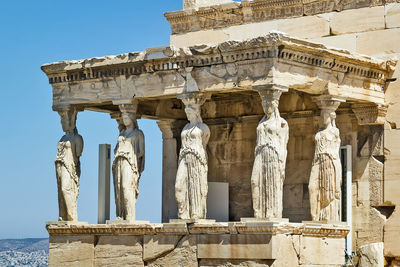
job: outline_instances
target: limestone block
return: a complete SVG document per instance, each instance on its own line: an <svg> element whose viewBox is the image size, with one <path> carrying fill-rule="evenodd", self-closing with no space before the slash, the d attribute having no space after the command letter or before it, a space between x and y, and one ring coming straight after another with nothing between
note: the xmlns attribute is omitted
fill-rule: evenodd
<svg viewBox="0 0 400 267"><path fill-rule="evenodd" d="M144 239L143 259L145 262L158 257L161 255L171 251L175 248L177 244L182 237L183 236L169 235L146 235L145 234Z"/></svg>
<svg viewBox="0 0 400 267"><path fill-rule="evenodd" d="M397 65L395 71L393 75L393 78L397 78L397 80L395 81L390 83L385 93L385 100L389 105L387 112L386 119L388 122L395 123L397 128L400 128L400 63L397 63ZM393 55L400 59L400 54L393 54ZM400 22L400 17L399 20Z"/></svg>
<svg viewBox="0 0 400 267"><path fill-rule="evenodd" d="M100 236L97 244L95 248L95 266L144 266L142 251L142 237L132 236Z"/></svg>
<svg viewBox="0 0 400 267"><path fill-rule="evenodd" d="M394 53L400 53L400 28L394 28L396 29L391 29L374 31L362 33L359 34L357 38L357 52L363 54L375 56Z"/></svg>
<svg viewBox="0 0 400 267"><path fill-rule="evenodd" d="M345 49L351 52L356 52L356 43L357 35L355 34L345 34L341 35L333 36L328 36L320 38L312 39L309 41L317 42L325 45L329 47L331 47Z"/></svg>
<svg viewBox="0 0 400 267"><path fill-rule="evenodd" d="M94 266L94 236L84 235L78 236L50 236L49 241L49 266L63 266L70 267L77 266L75 267L84 266Z"/></svg>
<svg viewBox="0 0 400 267"><path fill-rule="evenodd" d="M196 45L197 44L207 44L214 45L225 41L229 39L229 35L225 33L221 30L215 29L217 30L207 30L203 31L191 32L179 35L171 35L170 38L170 44L178 48L179 48Z"/></svg>
<svg viewBox="0 0 400 267"><path fill-rule="evenodd" d="M246 235L242 234L238 235L232 235L227 234L223 235L202 235L198 236L198 242L197 246L198 252L198 258L227 259L273 259L276 257L273 253L272 244L273 243L271 235Z"/></svg>
<svg viewBox="0 0 400 267"><path fill-rule="evenodd" d="M338 35L342 34L360 32L370 31L377 30L385 28L384 11L385 11L383 6L377 6L379 7L363 8L357 9L347 10L333 14L330 23L331 30L332 34Z"/></svg>
<svg viewBox="0 0 400 267"><path fill-rule="evenodd" d="M378 242L380 243L373 243L359 247L359 257L360 255L358 266L363 267L384 267L384 256L383 252L384 246L383 242Z"/></svg>
<svg viewBox="0 0 400 267"><path fill-rule="evenodd" d="M233 26L223 29L223 32L228 35L230 40L244 40L258 37L266 34L271 31L279 29L278 28L278 24L285 20L271 20L273 21L268 21L253 23L245 24L234 26Z"/></svg>
<svg viewBox="0 0 400 267"><path fill-rule="evenodd" d="M146 262L146 266L151 267L177 266L183 267L190 266L197 267L198 265L196 247L196 236L184 236L178 243L175 248L175 249L168 253L162 255L154 260L150 260Z"/></svg>
<svg viewBox="0 0 400 267"><path fill-rule="evenodd" d="M301 236L300 241L300 261L302 265L336 265L340 265L344 264L345 257L344 253L345 249L345 241L342 239L325 238L321 238Z"/></svg>
<svg viewBox="0 0 400 267"><path fill-rule="evenodd" d="M400 27L400 3L393 3L385 6L385 18L386 28L393 28Z"/></svg>
<svg viewBox="0 0 400 267"><path fill-rule="evenodd" d="M287 235L279 234L275 236L273 241L278 245L273 245L274 253L272 253L276 255L276 259L271 266L272 267L289 266L294 267L299 266L300 246L300 235Z"/></svg>
<svg viewBox="0 0 400 267"><path fill-rule="evenodd" d="M284 20L278 24L278 31L284 32L291 36L294 36L302 38L317 38L330 35L329 21L323 17L317 16L305 16L302 17Z"/></svg>
<svg viewBox="0 0 400 267"><path fill-rule="evenodd" d="M385 244L384 249L384 254L386 255L390 255L399 257L400 255L400 244L399 240L400 226L400 210L397 206L396 208L391 216L390 216L385 225L384 232L384 240ZM399 185L397 186L400 186L400 182Z"/></svg>

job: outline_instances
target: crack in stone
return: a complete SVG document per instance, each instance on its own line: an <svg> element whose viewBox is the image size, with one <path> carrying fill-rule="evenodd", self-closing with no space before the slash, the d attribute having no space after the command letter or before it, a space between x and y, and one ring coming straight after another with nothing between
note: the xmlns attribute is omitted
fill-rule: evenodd
<svg viewBox="0 0 400 267"><path fill-rule="evenodd" d="M183 242L183 240L186 236L187 235L182 235L176 243L174 247L171 249L169 249L164 252L160 254L155 256L154 258L144 261L145 265L146 266L147 266L157 260L166 256L172 252L180 246Z"/></svg>

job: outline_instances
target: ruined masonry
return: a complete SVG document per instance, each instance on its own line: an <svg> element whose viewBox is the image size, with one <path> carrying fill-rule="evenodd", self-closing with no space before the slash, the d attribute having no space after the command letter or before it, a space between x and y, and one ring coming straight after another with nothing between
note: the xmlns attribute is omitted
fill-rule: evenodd
<svg viewBox="0 0 400 267"><path fill-rule="evenodd" d="M120 55L48 64L41 66L53 89L53 110L59 113L64 134L58 143L55 166L58 189L59 219L46 225L50 237L49 266L343 266L346 262L345 254L354 253L353 262L361 266L400 266L400 193L400 80L400 62L400 2L375 0L351 1L310 0L304 1L272 0L183 0L183 10L164 14L171 26L170 45ZM76 121L84 110L109 113L118 123L119 135L112 168L117 219L104 224L90 225L80 221L77 212L80 170L84 139L78 132ZM140 176L145 170L145 132L138 128L137 119L156 119L163 139L162 206L162 223L139 222L135 218L135 206ZM227 183L229 190L229 220L221 222L207 214L208 195L211 183Z"/></svg>

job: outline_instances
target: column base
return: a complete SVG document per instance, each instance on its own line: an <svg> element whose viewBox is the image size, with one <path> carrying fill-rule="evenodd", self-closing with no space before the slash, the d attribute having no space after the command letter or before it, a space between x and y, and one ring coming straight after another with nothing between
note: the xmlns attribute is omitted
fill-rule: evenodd
<svg viewBox="0 0 400 267"><path fill-rule="evenodd" d="M326 224L342 226L346 226L348 225L347 222L333 221L328 220L324 220L322 221L303 221L301 222L305 225L317 225L315 226L322 225L326 225Z"/></svg>
<svg viewBox="0 0 400 267"><path fill-rule="evenodd" d="M106 223L108 225L121 225L119 224L128 225L137 225L150 224L150 222L148 221L139 220L131 221L124 220L118 219L114 220L107 220Z"/></svg>
<svg viewBox="0 0 400 267"><path fill-rule="evenodd" d="M88 225L88 222L72 221L46 221L46 225L56 225L61 226L78 225Z"/></svg>
<svg viewBox="0 0 400 267"><path fill-rule="evenodd" d="M241 218L240 221L243 222L247 223L252 222L258 222L256 223L263 222L274 222L279 223L284 222L288 223L289 221L289 219L287 218L255 218L249 217L247 218Z"/></svg>
<svg viewBox="0 0 400 267"><path fill-rule="evenodd" d="M171 219L170 218L169 223L174 223L179 224L184 223L188 224L195 223L201 223L205 224L210 223L214 223L217 221L213 219Z"/></svg>

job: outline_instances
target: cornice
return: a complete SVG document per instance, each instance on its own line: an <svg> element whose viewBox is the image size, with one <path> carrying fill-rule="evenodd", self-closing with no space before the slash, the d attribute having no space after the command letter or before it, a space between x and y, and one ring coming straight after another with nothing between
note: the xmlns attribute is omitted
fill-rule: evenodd
<svg viewBox="0 0 400 267"><path fill-rule="evenodd" d="M186 67L204 67L223 64L235 63L240 65L247 64L254 64L261 61L271 60L275 62L286 62L290 64L303 65L335 71L341 73L347 73L363 79L370 79L383 85L387 79L391 77L394 70L395 62L391 61L378 60L367 56L352 54L345 50L329 49L323 45L314 43L291 37L279 32L272 32L264 36L244 41L229 41L216 45L202 45L176 49L172 47L164 47L161 51L163 56L152 57L151 52L140 52L80 60L66 61L42 65L42 70L47 74L50 84L74 84L84 81L92 80L97 81L123 76L127 77L159 72L177 71L183 75Z"/></svg>

